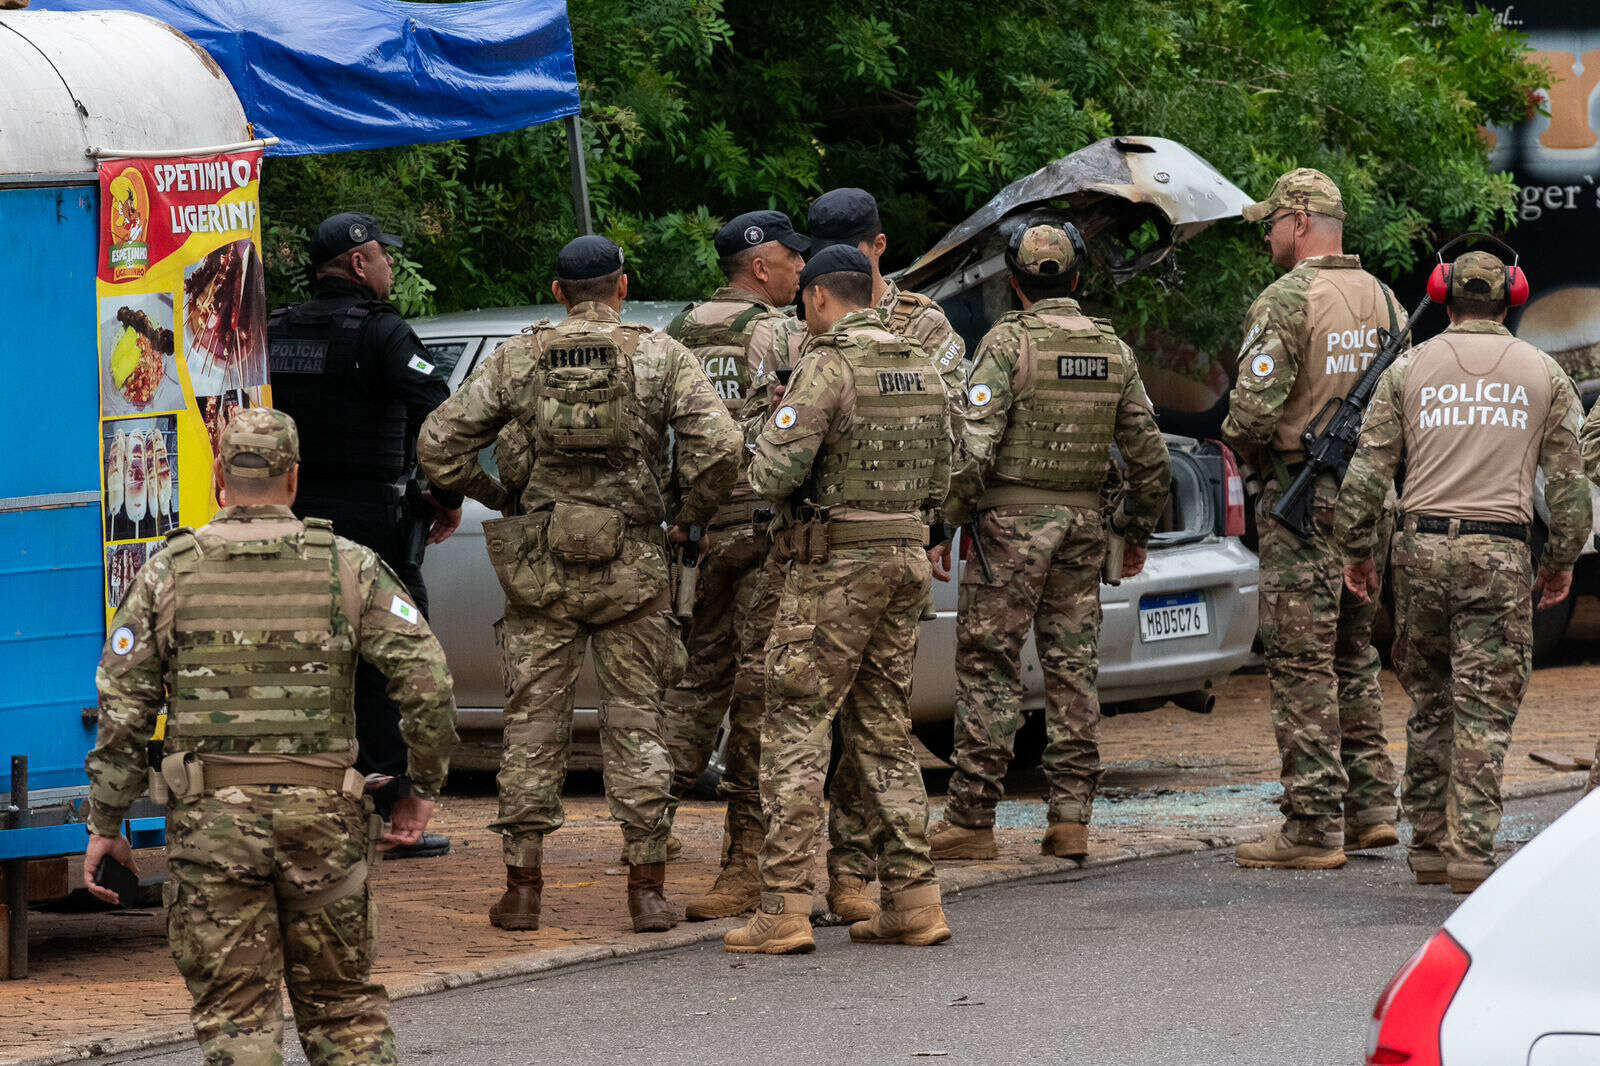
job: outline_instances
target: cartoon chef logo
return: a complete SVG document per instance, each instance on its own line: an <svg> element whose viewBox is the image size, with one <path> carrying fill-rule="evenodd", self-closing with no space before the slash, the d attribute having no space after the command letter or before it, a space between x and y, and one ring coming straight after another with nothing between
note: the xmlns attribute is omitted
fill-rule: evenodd
<svg viewBox="0 0 1600 1066"><path fill-rule="evenodd" d="M794 427L798 419L797 412L793 406L785 406L776 413L773 420L774 426L781 430L787 430Z"/></svg>
<svg viewBox="0 0 1600 1066"><path fill-rule="evenodd" d="M989 386L982 384L976 384L969 389L968 398L971 407L980 408L987 406L992 401L992 391Z"/></svg>
<svg viewBox="0 0 1600 1066"><path fill-rule="evenodd" d="M109 262L114 283L142 278L149 266L149 196L144 177L136 167L128 166L110 180L106 187L107 225L110 235Z"/></svg>
<svg viewBox="0 0 1600 1066"><path fill-rule="evenodd" d="M1253 357L1251 364L1252 373L1259 378L1266 378L1272 375L1276 367L1275 361L1271 355L1264 353L1260 353Z"/></svg>
<svg viewBox="0 0 1600 1066"><path fill-rule="evenodd" d="M119 656L127 656L134 649L136 642L133 632L130 628L123 626L115 630L112 634L110 644L112 652Z"/></svg>

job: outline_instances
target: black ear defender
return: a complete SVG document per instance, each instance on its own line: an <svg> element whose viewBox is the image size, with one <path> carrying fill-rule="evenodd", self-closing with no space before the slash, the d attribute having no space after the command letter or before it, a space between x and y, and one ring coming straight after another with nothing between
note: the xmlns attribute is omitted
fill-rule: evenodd
<svg viewBox="0 0 1600 1066"><path fill-rule="evenodd" d="M1510 308L1524 306L1530 295L1530 285L1520 265L1520 254L1506 242L1490 234L1478 232L1469 232L1456 237L1439 248L1436 254L1439 261L1430 274L1427 285L1428 298L1434 303L1446 305L1453 294L1454 274L1451 263L1445 263L1445 254L1464 241L1473 240L1490 243L1506 254L1510 261L1505 270L1506 291Z"/></svg>

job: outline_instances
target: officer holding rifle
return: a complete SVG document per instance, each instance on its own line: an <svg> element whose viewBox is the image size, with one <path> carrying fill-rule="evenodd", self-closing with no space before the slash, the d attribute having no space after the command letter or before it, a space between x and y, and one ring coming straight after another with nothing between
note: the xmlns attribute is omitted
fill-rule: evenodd
<svg viewBox="0 0 1600 1066"><path fill-rule="evenodd" d="M1267 199L1244 209L1244 219L1262 224L1274 265L1285 272L1251 306L1223 435L1229 444L1265 473L1266 487L1259 505L1260 621L1269 679L1273 723L1282 759L1284 825L1263 841L1239 846L1235 860L1242 866L1285 869L1334 869L1346 863L1345 851L1396 844L1395 772L1382 731L1379 658L1370 638L1376 607L1342 591L1340 555L1332 539L1337 472L1318 475L1305 537L1270 517L1270 511L1307 461L1302 436L1326 406L1346 396L1378 349L1380 327L1398 335L1406 321L1391 292L1341 248L1344 211L1339 189L1325 174L1304 167L1281 176ZM1389 529L1380 521L1374 558L1382 561Z"/></svg>

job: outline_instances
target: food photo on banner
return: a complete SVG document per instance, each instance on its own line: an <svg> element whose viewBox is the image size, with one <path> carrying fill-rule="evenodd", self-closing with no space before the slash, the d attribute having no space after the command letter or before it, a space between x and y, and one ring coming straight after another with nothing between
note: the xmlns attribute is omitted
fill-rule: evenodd
<svg viewBox="0 0 1600 1066"><path fill-rule="evenodd" d="M262 153L253 149L212 155L100 161L102 242L97 296L101 371L101 430L107 605L114 611L139 568L173 527L204 525L217 511L211 474L217 439L237 410L271 404L266 365L266 297L260 252L259 187Z"/></svg>

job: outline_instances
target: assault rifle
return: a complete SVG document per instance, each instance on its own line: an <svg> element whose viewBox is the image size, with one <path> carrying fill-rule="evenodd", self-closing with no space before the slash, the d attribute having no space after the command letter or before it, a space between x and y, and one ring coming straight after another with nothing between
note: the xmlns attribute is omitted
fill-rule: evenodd
<svg viewBox="0 0 1600 1066"><path fill-rule="evenodd" d="M1312 507L1317 479L1323 472L1332 472L1341 482L1357 445L1365 411L1381 377L1405 347L1414 326L1433 301L1425 294L1399 334L1380 327L1378 351L1347 395L1341 399L1331 399L1308 425L1301 438L1307 456L1304 466L1270 511L1272 517L1303 540L1312 537Z"/></svg>

